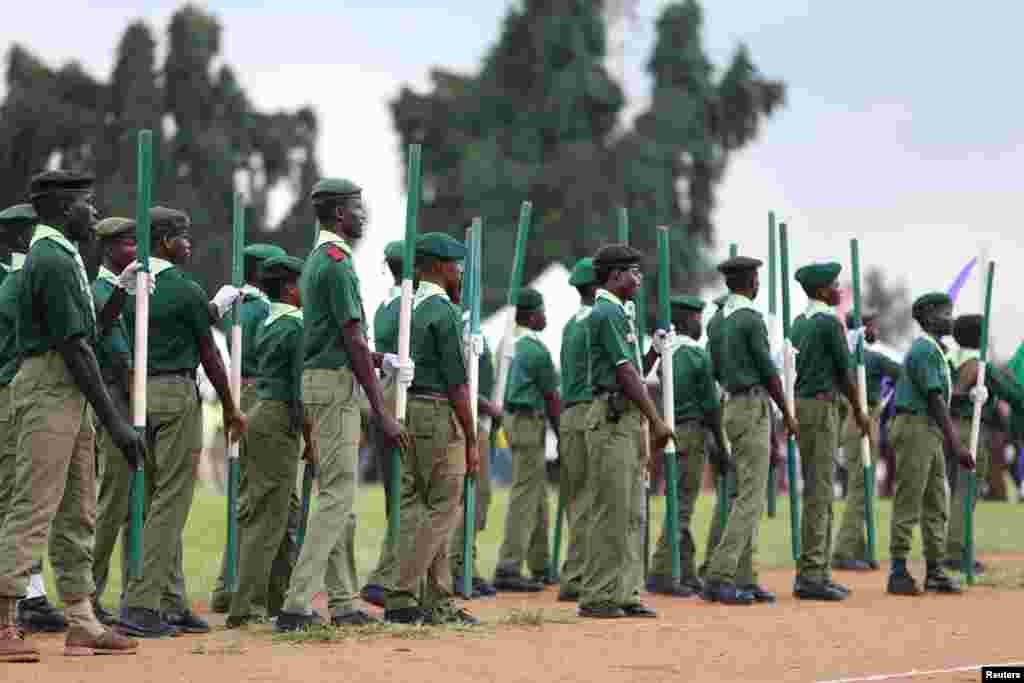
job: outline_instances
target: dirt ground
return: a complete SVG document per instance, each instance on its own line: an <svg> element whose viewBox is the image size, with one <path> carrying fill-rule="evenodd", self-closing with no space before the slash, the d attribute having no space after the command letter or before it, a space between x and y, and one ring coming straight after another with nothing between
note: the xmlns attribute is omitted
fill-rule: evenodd
<svg viewBox="0 0 1024 683"><path fill-rule="evenodd" d="M36 637L44 655L41 664L1 665L3 682L54 680L123 683L187 681L403 681L459 683L562 681L831 681L842 679L906 680L892 674L953 669L986 663L1005 663L1024 660L1019 623L1024 610L1024 591L978 585L962 596L891 597L884 594L885 568L881 572L835 576L854 590L849 601L839 604L797 602L791 595L792 571L774 571L763 575L763 583L779 594L775 606L723 607L698 600L647 596L648 604L660 611L658 620L576 621L572 606L556 602L557 588L532 596L503 595L496 600L474 601L469 607L486 622L472 634L459 631L386 633L368 637L296 644L273 638L267 629L245 632L223 630L219 615L208 615L217 626L211 635L142 642L137 657L63 658L61 636ZM913 676L913 681L979 681L977 670ZM988 558L996 568L1022 575L1023 557ZM920 577L924 567L914 566L911 570Z"/></svg>

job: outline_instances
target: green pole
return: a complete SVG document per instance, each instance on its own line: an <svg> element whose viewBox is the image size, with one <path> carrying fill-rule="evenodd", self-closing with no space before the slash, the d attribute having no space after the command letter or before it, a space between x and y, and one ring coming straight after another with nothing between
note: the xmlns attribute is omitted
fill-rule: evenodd
<svg viewBox="0 0 1024 683"><path fill-rule="evenodd" d="M793 393L793 380L794 370L789 349L791 326L790 320L789 267L788 234L786 223L779 223L780 269L782 300L783 329L786 342L785 360L786 372L786 399L792 411ZM791 534L792 552L794 561L798 560L801 552L800 543L800 504L797 482L796 445L794 436L790 434L787 438L787 472L789 484Z"/></svg>
<svg viewBox="0 0 1024 683"><path fill-rule="evenodd" d="M873 500L874 492L874 481L871 459L869 435L862 435L859 443L864 477L864 492L865 522L867 539L866 558L870 565L877 561L876 532ZM850 242L851 248L855 326L859 327L862 323L859 241L855 238ZM858 343L856 351L856 364L859 400L862 407L866 408L867 402L866 385L866 374L864 354L864 341L862 337Z"/></svg>
<svg viewBox="0 0 1024 683"><path fill-rule="evenodd" d="M228 490L227 513L227 556L225 576L225 590L232 594L238 590L238 557L239 547L238 524L238 501L240 482L239 453L239 442L228 444ZM244 248L245 216L240 194L236 192L233 198L232 266L232 284L240 289L244 283ZM240 404L242 350L241 305L240 300L234 304L232 312L231 343L231 389L236 406Z"/></svg>
<svg viewBox="0 0 1024 683"><path fill-rule="evenodd" d="M307 532L309 515L311 503L313 483L316 476L315 468L312 464L306 463L303 470L302 493L302 507L299 525L296 536L296 542L299 549L301 550Z"/></svg>
<svg viewBox="0 0 1024 683"><path fill-rule="evenodd" d="M966 495L964 501L964 531L965 537L962 566L968 585L975 584L975 565L976 553L974 529L974 506L977 493L977 473L972 468L968 473ZM991 304L995 266L995 262L990 262L987 275L981 337L977 386L986 386L987 356L991 315ZM981 415L983 404L977 399L974 403L970 441L970 450L972 461L977 462L977 457L980 433Z"/></svg>
<svg viewBox="0 0 1024 683"><path fill-rule="evenodd" d="M723 533L728 520L731 506L731 492L732 486L729 477L723 474L718 477L717 482L717 493L718 501L717 512L719 515L719 523ZM729 258L735 258L738 254L738 243L731 243L729 249Z"/></svg>
<svg viewBox="0 0 1024 683"><path fill-rule="evenodd" d="M137 257L142 266L138 276L135 303L134 358L133 395L133 426L145 438L147 407L148 343L150 256L150 209L152 198L152 132L148 130L139 130L137 142L137 196L136 203ZM130 511L128 545L128 578L135 580L141 579L143 571L142 558L145 488L145 477L144 464L140 460L131 475L130 490Z"/></svg>
<svg viewBox="0 0 1024 683"><path fill-rule="evenodd" d="M674 440L670 439L664 449L664 457L666 477L666 526L669 542L673 583L678 583L681 579L681 572L678 487L679 471L678 456ZM668 226L659 226L657 235L659 252L659 279L658 283L659 319L658 326L662 329L669 329L672 323L670 296L670 235ZM666 423L674 433L675 427L675 414L673 360L673 349L666 349L661 359L662 385L662 411Z"/></svg>
<svg viewBox="0 0 1024 683"><path fill-rule="evenodd" d="M617 240L619 243L628 244L630 240L630 227L628 211L627 207L618 207L617 214Z"/></svg>
<svg viewBox="0 0 1024 683"><path fill-rule="evenodd" d="M777 248L776 243L776 223L774 211L769 211L769 257L768 261L769 267L769 313L774 317L777 313L777 282L776 259ZM769 518L775 518L777 514L777 474L774 456L774 442L773 440L772 456L769 463L767 501L767 514Z"/></svg>
<svg viewBox="0 0 1024 683"><path fill-rule="evenodd" d="M403 273L401 289L399 332L399 361L404 365L408 364L410 356L410 342L414 268L418 222L418 212L421 194L421 144L410 144L408 151L406 227L403 254ZM392 548L396 548L400 529L401 449L396 446L391 454L391 492L388 514L388 541ZM396 417L403 424L406 416L408 385L402 381L397 384Z"/></svg>
<svg viewBox="0 0 1024 683"><path fill-rule="evenodd" d="M476 217L467 231L467 259L463 289L463 305L470 311L469 330L466 347L470 394L472 399L473 429L476 430L479 421L477 396L479 392L479 358L483 351L480 333L480 269L482 229L482 218ZM464 479L464 520L462 594L468 599L472 597L473 591L472 585L474 561L473 548L476 520L476 474L467 473Z"/></svg>

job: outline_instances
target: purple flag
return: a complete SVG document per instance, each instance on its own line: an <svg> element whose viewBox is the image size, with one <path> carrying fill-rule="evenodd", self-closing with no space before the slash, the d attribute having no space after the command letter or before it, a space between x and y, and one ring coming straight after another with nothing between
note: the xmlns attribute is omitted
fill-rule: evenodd
<svg viewBox="0 0 1024 683"><path fill-rule="evenodd" d="M948 291L948 295L955 304L961 289L969 278L977 262L977 257L974 257L965 265L955 279Z"/></svg>

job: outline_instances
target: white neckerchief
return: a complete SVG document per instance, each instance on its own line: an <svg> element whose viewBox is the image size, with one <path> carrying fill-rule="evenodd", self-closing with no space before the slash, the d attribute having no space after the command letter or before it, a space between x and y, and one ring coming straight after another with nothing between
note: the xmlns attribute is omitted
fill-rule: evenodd
<svg viewBox="0 0 1024 683"><path fill-rule="evenodd" d="M119 284L119 277L104 265L100 265L97 275L97 280L102 280L116 286Z"/></svg>
<svg viewBox="0 0 1024 683"><path fill-rule="evenodd" d="M11 252L10 259L10 265L0 264L0 265L6 272L11 273L18 272L23 268L26 257L25 254L18 252Z"/></svg>
<svg viewBox="0 0 1024 683"><path fill-rule="evenodd" d="M332 244L336 245L350 257L352 254L352 250L349 244L340 236L323 228L319 228L317 239L314 250L326 244Z"/></svg>
<svg viewBox="0 0 1024 683"><path fill-rule="evenodd" d="M67 239L61 232L47 225L39 224L31 240L31 246L42 240L49 240L58 244L72 255L78 267L79 283L83 294L87 297L94 324L96 315L95 306L84 263L77 246Z"/></svg>
<svg viewBox="0 0 1024 683"><path fill-rule="evenodd" d="M301 322L303 318L302 310L293 305L281 302L270 302L270 312L264 323L264 326L269 326L280 318L286 316L294 318Z"/></svg>
<svg viewBox="0 0 1024 683"><path fill-rule="evenodd" d="M937 349L944 360L948 360L947 352L943 350L943 349L939 342L930 335L926 333L921 336L921 337ZM952 382L950 373L948 367L944 364L943 370L945 375L947 387L947 392L944 398L948 401L952 394Z"/></svg>
<svg viewBox="0 0 1024 683"><path fill-rule="evenodd" d="M750 299L738 293L731 293L723 306L723 318L728 318L734 313L741 310L751 310L755 312L759 312Z"/></svg>
<svg viewBox="0 0 1024 683"><path fill-rule="evenodd" d="M947 358L952 365L958 369L971 360L980 360L981 355L979 349L973 349L961 347L951 351L947 354Z"/></svg>
<svg viewBox="0 0 1024 683"><path fill-rule="evenodd" d="M397 286L392 286L389 290L387 296L384 301L382 305L386 306L390 304L401 296L401 287Z"/></svg>
<svg viewBox="0 0 1024 683"><path fill-rule="evenodd" d="M685 334L675 334L669 351L672 353L683 347L694 348L702 348L700 342Z"/></svg>
<svg viewBox="0 0 1024 683"><path fill-rule="evenodd" d="M575 319L578 323L584 320L591 314L593 307L582 303L578 311L575 315Z"/></svg>
<svg viewBox="0 0 1024 683"><path fill-rule="evenodd" d="M252 284L247 283L242 286L241 291L242 294L259 299L268 303L271 303L268 296L260 289Z"/></svg>
<svg viewBox="0 0 1024 683"><path fill-rule="evenodd" d="M816 315L822 314L838 318L835 308L818 300L813 299L809 301L803 315L808 319L810 319Z"/></svg>
<svg viewBox="0 0 1024 683"><path fill-rule="evenodd" d="M432 282L421 280L414 296L413 305L413 310L415 310L423 303L429 299L439 295L447 301L451 300L444 288Z"/></svg>
<svg viewBox="0 0 1024 683"><path fill-rule="evenodd" d="M606 289L599 288L596 293L595 300L604 299L618 306L624 311L626 310L625 303L615 295Z"/></svg>
<svg viewBox="0 0 1024 683"><path fill-rule="evenodd" d="M156 257L150 257L149 269L152 277L155 278L165 271L174 267L174 264L164 259Z"/></svg>

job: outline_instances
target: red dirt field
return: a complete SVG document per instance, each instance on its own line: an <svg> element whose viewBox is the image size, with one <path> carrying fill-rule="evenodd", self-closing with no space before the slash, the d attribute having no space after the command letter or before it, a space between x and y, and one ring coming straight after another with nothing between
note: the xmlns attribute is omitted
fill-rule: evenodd
<svg viewBox="0 0 1024 683"><path fill-rule="evenodd" d="M774 571L763 575L763 583L779 594L775 606L725 607L699 601L646 596L648 604L659 610L658 620L574 621L574 607L556 601L557 589L533 596L503 595L496 600L474 601L469 607L486 623L474 633L441 630L424 639L387 634L322 643L294 644L273 639L267 627L245 632L223 630L219 615L208 615L217 626L211 635L142 642L137 657L64 658L62 636L35 637L44 654L40 664L0 664L0 677L4 682L75 681L126 683L186 681L406 681L455 683L569 681L827 681L850 678L857 680L979 681L979 671L944 671L974 665L1024 661L1019 625L1024 609L1024 590L977 585L961 596L892 597L884 594L885 567L872 574L836 574L835 578L853 589L852 598L840 604L798 602L791 596L792 572ZM986 558L994 568L1024 576L1024 557ZM541 608L545 624L510 625L509 614L529 622ZM940 672L909 677L893 675L917 670ZM914 565L911 570L920 578L924 567Z"/></svg>

